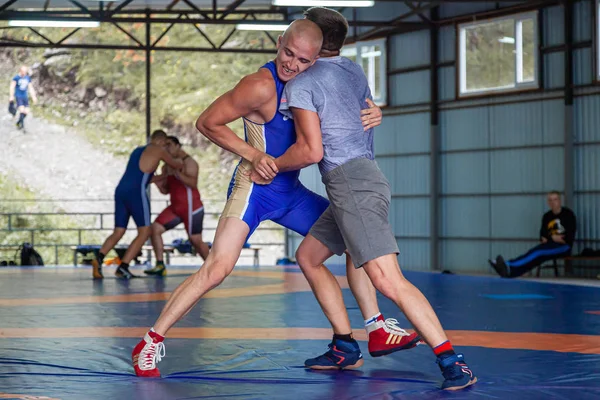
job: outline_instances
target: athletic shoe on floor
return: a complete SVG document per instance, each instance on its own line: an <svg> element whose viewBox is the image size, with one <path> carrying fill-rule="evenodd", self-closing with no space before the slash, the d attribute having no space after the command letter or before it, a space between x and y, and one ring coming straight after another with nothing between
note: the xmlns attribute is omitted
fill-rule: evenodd
<svg viewBox="0 0 600 400"><path fill-rule="evenodd" d="M459 390L467 387L477 382L477 377L474 375L465 362L463 354L453 354L455 355L439 358L438 356L437 363L445 379L442 385L442 390Z"/></svg>
<svg viewBox="0 0 600 400"><path fill-rule="evenodd" d="M326 353L315 358L306 360L305 365L309 369L327 370L350 369L358 368L363 365L364 361L358 343L354 340L351 342L344 341L337 339L333 339L331 343L328 345L329 349Z"/></svg>
<svg viewBox="0 0 600 400"><path fill-rule="evenodd" d="M132 352L132 361L135 373L140 377L160 377L160 372L156 365L165 355L165 347L163 341L156 336L155 335L151 336L152 332L148 332L144 337L137 345Z"/></svg>
<svg viewBox="0 0 600 400"><path fill-rule="evenodd" d="M409 349L416 347L421 341L421 337L415 332L411 334L400 328L396 319L391 318L386 320L380 315L377 320L366 327L368 334L368 344L369 354L373 357L377 357L393 353L397 351Z"/></svg>

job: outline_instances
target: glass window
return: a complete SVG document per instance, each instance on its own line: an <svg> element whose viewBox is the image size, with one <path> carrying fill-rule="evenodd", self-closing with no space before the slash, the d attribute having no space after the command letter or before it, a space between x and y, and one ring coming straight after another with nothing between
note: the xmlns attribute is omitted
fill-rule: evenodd
<svg viewBox="0 0 600 400"><path fill-rule="evenodd" d="M485 93L538 87L537 76L537 12L472 23L459 25L460 83L460 96Z"/></svg>
<svg viewBox="0 0 600 400"><path fill-rule="evenodd" d="M365 73L372 93L373 98L376 104L383 105L386 103L386 84L387 73L386 68L385 49L386 41L384 39L366 42L360 42L344 47L341 52L342 56L346 57L360 65Z"/></svg>
<svg viewBox="0 0 600 400"><path fill-rule="evenodd" d="M596 40L597 52L596 50L597 58L597 64L596 68L597 72L597 80L600 80L600 0L597 0L596 3L596 36L597 34Z"/></svg>

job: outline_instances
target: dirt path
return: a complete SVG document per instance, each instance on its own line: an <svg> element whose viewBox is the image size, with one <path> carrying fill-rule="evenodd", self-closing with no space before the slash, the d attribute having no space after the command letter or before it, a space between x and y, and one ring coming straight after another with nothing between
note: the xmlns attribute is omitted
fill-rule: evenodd
<svg viewBox="0 0 600 400"><path fill-rule="evenodd" d="M86 199L91 200L108 199L108 202L88 201L77 202L67 201L56 204L66 211L75 212L111 211L112 207L112 198L114 190L124 170L127 159L118 158L95 148L83 138L63 127L32 117L26 118L26 131L16 129L13 118L5 113L0 120L0 173L9 175L12 179L23 183L38 194L39 198L56 200L63 199Z"/></svg>
<svg viewBox="0 0 600 400"><path fill-rule="evenodd" d="M52 199L55 211L62 210L69 212L114 212L113 196L115 188L124 171L127 159L123 157L117 157L96 148L83 138L67 128L49 123L43 120L28 117L26 121L26 132L17 129L11 115L5 114L0 117L0 175L5 174L34 191L39 199ZM276 258L282 256L284 249L280 246L267 246L261 254L261 264L273 264ZM159 193L156 187L152 186L152 211L159 211L165 206L167 197ZM250 242L273 242L281 239L267 230L256 233ZM215 232L209 228L217 226L216 216L207 216L204 224L207 229L204 240L211 241ZM167 244L176 238L186 238L183 232L172 231L165 234L164 239ZM222 209L222 202L216 204L208 203L206 208L216 211ZM190 258L177 261L184 264L199 262L195 259ZM131 240L135 232L130 232L124 240ZM12 208L18 212L21 205L17 202ZM250 260L245 256L241 263L248 264ZM77 199L82 201L71 201Z"/></svg>

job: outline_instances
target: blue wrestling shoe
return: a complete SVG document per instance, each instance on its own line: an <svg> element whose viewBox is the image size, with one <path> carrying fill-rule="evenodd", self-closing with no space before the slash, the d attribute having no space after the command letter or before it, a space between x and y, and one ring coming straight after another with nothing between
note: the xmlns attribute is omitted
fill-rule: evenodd
<svg viewBox="0 0 600 400"><path fill-rule="evenodd" d="M328 346L329 350L325 353L315 358L309 359L305 361L305 367L312 369L323 370L346 369L353 369L361 367L364 362L358 343L354 340L350 342L334 339Z"/></svg>
<svg viewBox="0 0 600 400"><path fill-rule="evenodd" d="M127 265L122 263L115 271L115 275L119 278L128 280L133 278L137 278L137 276L133 274L129 271L129 266Z"/></svg>
<svg viewBox="0 0 600 400"><path fill-rule="evenodd" d="M445 379L442 385L442 390L459 390L467 387L477 382L477 377L472 372L465 362L463 354L454 354L454 355L437 359L437 363L439 366Z"/></svg>

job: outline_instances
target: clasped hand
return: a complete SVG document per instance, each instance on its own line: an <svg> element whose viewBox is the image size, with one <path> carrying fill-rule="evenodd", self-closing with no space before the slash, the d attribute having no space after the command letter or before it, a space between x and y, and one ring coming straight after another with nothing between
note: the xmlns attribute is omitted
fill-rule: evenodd
<svg viewBox="0 0 600 400"><path fill-rule="evenodd" d="M275 159L266 153L260 152L250 161L252 166L248 169L244 168L242 173L250 178L253 183L260 185L267 185L271 183L279 171L275 163Z"/></svg>
<svg viewBox="0 0 600 400"><path fill-rule="evenodd" d="M271 183L279 171L273 157L265 153L261 153L254 157L251 162L253 168L245 172L246 176L247 174L253 182L260 185L265 185Z"/></svg>

